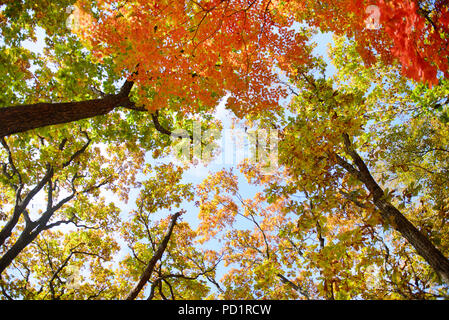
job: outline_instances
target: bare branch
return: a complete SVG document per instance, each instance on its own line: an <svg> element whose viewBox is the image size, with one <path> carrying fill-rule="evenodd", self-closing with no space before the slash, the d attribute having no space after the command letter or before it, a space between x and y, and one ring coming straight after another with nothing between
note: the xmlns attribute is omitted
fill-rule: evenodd
<svg viewBox="0 0 449 320"><path fill-rule="evenodd" d="M74 218L73 218L69 220L60 220L56 222L46 225L47 226L43 228L43 230L47 230L61 225L64 224L74 224L77 228L81 228L93 230L98 230L102 228L100 227L88 226L84 224L80 224L74 221Z"/></svg>

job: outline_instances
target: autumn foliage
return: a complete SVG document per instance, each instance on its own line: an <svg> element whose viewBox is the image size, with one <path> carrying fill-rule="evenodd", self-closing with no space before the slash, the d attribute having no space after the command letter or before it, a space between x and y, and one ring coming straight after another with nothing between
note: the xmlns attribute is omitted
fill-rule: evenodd
<svg viewBox="0 0 449 320"><path fill-rule="evenodd" d="M293 12L297 12L301 20L311 23L321 29L352 37L356 40L358 49L365 62L370 65L374 62L376 54L380 56L384 62L389 63L397 59L402 65L402 71L405 76L415 80L434 84L438 83L437 76L439 71L447 76L449 69L447 58L448 54L448 40L447 36L449 12L447 1L423 1L409 0L391 1L385 0L369 1L344 0L346 1L324 1L325 5L321 2L309 1L288 1L292 5L287 9ZM372 28L367 28L367 24L374 22L369 19L379 19L373 23L378 23L380 27ZM368 6L376 6L378 11L367 12Z"/></svg>
<svg viewBox="0 0 449 320"><path fill-rule="evenodd" d="M383 0L282 0L56 0L0 1L0 183L0 299L429 299L447 299L449 279L449 105L449 5L447 1ZM236 132L248 138L250 155L236 164L213 167L212 159L221 157L219 148L235 138L228 133ZM334 36L326 51L314 49L325 32ZM261 156L275 149L275 165ZM275 133L276 140L261 141L267 131Z"/></svg>
<svg viewBox="0 0 449 320"><path fill-rule="evenodd" d="M304 66L311 61L306 45L307 35L298 31L296 21L315 26L323 31L329 31L355 38L358 49L367 64L371 65L378 54L386 64L397 60L401 63L403 75L412 79L437 84L437 71L448 75L448 29L449 10L445 1L432 2L407 0L401 1L323 1L224 1L218 0L200 2L192 1L134 1L123 4L118 1L97 1L96 15L89 15L90 1L79 3L80 33L89 43L95 55L100 59L105 56L116 56L117 69L139 82L141 103L151 110L170 104L174 97L183 98L183 105L188 105L191 112L200 106L212 106L225 91L232 92L232 103L235 110L243 113L274 106L287 92L277 84L276 66L287 73L292 64ZM367 28L369 19L378 19L381 28ZM367 6L377 6L378 15L366 14Z"/></svg>
<svg viewBox="0 0 449 320"><path fill-rule="evenodd" d="M99 60L106 56L113 56L118 70L138 83L138 103L151 110L167 107L182 105L181 109L186 112L194 112L201 109L213 107L228 90L233 95L229 102L234 110L240 114L275 107L279 99L286 96L287 91L277 83L278 77L275 66L285 70L294 62L298 64L306 64L309 57L305 45L306 37L293 29L294 18L282 16L275 11L271 1L169 1L132 1L124 3L117 1L97 1L98 13L81 23L79 32L88 43ZM80 17L89 14L90 1L80 1Z"/></svg>

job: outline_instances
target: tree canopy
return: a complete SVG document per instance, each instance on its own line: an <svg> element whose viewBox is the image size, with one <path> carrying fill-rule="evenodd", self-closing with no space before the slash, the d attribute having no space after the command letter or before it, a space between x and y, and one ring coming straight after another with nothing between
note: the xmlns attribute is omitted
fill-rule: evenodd
<svg viewBox="0 0 449 320"><path fill-rule="evenodd" d="M0 0L0 143L0 299L444 299L449 298L449 127L449 5L447 1L393 0L354 1L262 0L77 0ZM249 138L250 156L210 172L200 182L188 173L220 156L220 138L231 139L234 132ZM317 52L316 44L325 32L334 37L326 52ZM216 117L221 105L233 115L225 119Z"/></svg>

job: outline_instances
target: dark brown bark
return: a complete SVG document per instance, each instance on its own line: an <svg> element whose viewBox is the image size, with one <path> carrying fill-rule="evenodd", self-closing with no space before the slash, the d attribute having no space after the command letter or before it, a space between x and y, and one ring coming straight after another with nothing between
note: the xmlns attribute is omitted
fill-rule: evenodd
<svg viewBox="0 0 449 320"><path fill-rule="evenodd" d="M16 174L19 175L20 184L16 187L16 202L13 214L10 219L0 232L0 245L3 245L6 240L11 236L13 230L16 226L21 216L24 217L25 225L18 238L14 243L4 254L0 259L0 276L17 256L43 231L64 222L64 221L56 222L48 226L48 223L56 211L75 197L77 193L74 183L80 176L76 173L71 181L72 185L72 193L54 205L53 200L53 194L54 188L52 180L54 173L54 168L48 165L46 173L33 189L30 190L22 200L21 191L24 187L19 171L15 167L11 156L9 161L11 166L13 166ZM30 219L27 207L32 199L43 189L45 185L48 185L47 194L47 210L42 214L40 218L35 221ZM87 133L83 133L86 135L87 141L80 149L73 153L69 160L64 163L62 167L67 167L78 157L85 152L91 141ZM106 183L107 180L97 185L79 192L83 193L90 192L91 190L99 188ZM64 149L65 139L59 146L60 150ZM3 141L4 146L9 152L9 149L5 141Z"/></svg>
<svg viewBox="0 0 449 320"><path fill-rule="evenodd" d="M129 94L133 86L134 82L130 81L126 81L117 95L107 95L100 99L96 99L76 102L56 103L40 103L25 105L20 105L0 108L0 139L6 136L52 125L62 124L107 114L118 107L123 107L132 110L142 112L149 112L145 107L136 107L134 103L129 98ZM193 143L193 136L186 134L177 134L163 127L158 120L159 112L157 111L151 114L154 126L156 130L163 134L178 138L189 138Z"/></svg>
<svg viewBox="0 0 449 320"><path fill-rule="evenodd" d="M156 112L151 114L153 122L154 125L156 130L163 134L178 138L186 138L190 139L193 144L194 138L192 135L186 134L180 134L174 133L171 131L165 128L160 124L159 119L159 111L157 110Z"/></svg>
<svg viewBox="0 0 449 320"><path fill-rule="evenodd" d="M13 214L11 217L2 229L1 228L0 235L0 245L3 245L7 239L11 236L13 230L19 221L21 215L23 211L22 211L16 207L14 210Z"/></svg>
<svg viewBox="0 0 449 320"><path fill-rule="evenodd" d="M57 210L58 210L65 204L74 198L76 193L73 193L59 202L59 203L54 206L50 208L45 212L42 215L38 220L34 222L30 221L26 223L24 228L19 237L15 242L6 252L0 259L0 274L4 273L3 272L12 262L40 233L48 228L48 223L51 218Z"/></svg>
<svg viewBox="0 0 449 320"><path fill-rule="evenodd" d="M277 273L277 275L283 283L288 285L301 294L308 300L310 300L310 297L307 291L303 289L299 286L288 279L283 275L281 273Z"/></svg>
<svg viewBox="0 0 449 320"><path fill-rule="evenodd" d="M127 106L131 104L128 96L133 84L131 81L126 81L118 94L114 95L108 95L100 99L96 99L76 102L56 103L39 103L26 105L22 105L0 108L0 137L4 137L9 135L47 126L52 125L67 123L106 114L120 106Z"/></svg>
<svg viewBox="0 0 449 320"><path fill-rule="evenodd" d="M8 250L0 259L0 274L4 273L3 272L12 262L24 249L26 247L39 235L39 232L31 232L31 230L24 230L19 237L12 247L8 249Z"/></svg>
<svg viewBox="0 0 449 320"><path fill-rule="evenodd" d="M126 300L134 300L149 280L150 279L156 264L162 257L163 254L166 249L175 225L177 220L181 214L181 211L173 215L167 232L164 237L162 241L159 245L156 251L148 263L138 282L130 292L126 298Z"/></svg>
<svg viewBox="0 0 449 320"><path fill-rule="evenodd" d="M13 214L4 227L0 231L0 245L3 245L6 239L10 237L13 230L17 224L22 214L25 216L25 220L27 220L27 216L26 209L29 203L32 199L44 186L52 177L54 172L53 168L49 167L45 175L41 180L26 196L24 200L21 200L20 190L23 188L23 185L20 186L16 192L16 202Z"/></svg>
<svg viewBox="0 0 449 320"><path fill-rule="evenodd" d="M337 163L344 168L351 174L358 178L366 187L372 196L374 205L378 208L380 214L385 222L391 226L397 231L415 248L416 252L424 258L445 283L449 284L449 260L434 246L432 242L413 225L399 210L386 199L384 191L377 183L370 173L366 165L359 155L352 147L348 135L343 135L344 140L347 153L350 155L356 167L355 167L336 154Z"/></svg>

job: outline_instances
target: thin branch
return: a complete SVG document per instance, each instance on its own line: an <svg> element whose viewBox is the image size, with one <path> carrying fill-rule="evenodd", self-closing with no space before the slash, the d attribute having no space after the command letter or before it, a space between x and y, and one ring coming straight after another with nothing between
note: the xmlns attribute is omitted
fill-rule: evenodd
<svg viewBox="0 0 449 320"><path fill-rule="evenodd" d="M98 230L102 228L100 227L88 226L83 224L79 224L76 222L75 222L73 218L69 220L60 220L58 221L47 225L43 230L47 230L61 225L64 224L68 224L72 223L73 224L78 228L83 228L91 230Z"/></svg>
<svg viewBox="0 0 449 320"><path fill-rule="evenodd" d="M281 84L286 86L293 95L298 96L299 96L299 93L295 90L293 88L290 84L284 81L279 81L280 84L281 82Z"/></svg>
<svg viewBox="0 0 449 320"><path fill-rule="evenodd" d="M175 133L168 129L162 126L159 120L159 110L154 111L156 112L151 113L151 116L155 129L159 132L166 135L176 138L183 139L181 138L186 138L190 139L193 144L194 138L192 135L184 133ZM125 105L123 105L124 108L140 112L149 112L149 110L144 107L137 107L134 103L130 102L129 104Z"/></svg>
<svg viewBox="0 0 449 320"><path fill-rule="evenodd" d="M183 212L177 212L172 216L170 224L167 232L153 256L148 263L146 268L142 274L138 282L137 283L127 296L125 300L134 300L143 288L150 278L153 272L154 268L156 264L162 257L163 253L164 253L169 241L175 225L177 220Z"/></svg>
<svg viewBox="0 0 449 320"><path fill-rule="evenodd" d="M342 191L340 191L340 194L344 196L344 198L350 201L355 204L359 207L363 209L368 209L368 206L362 203L356 199L355 198L354 196L346 192Z"/></svg>
<svg viewBox="0 0 449 320"><path fill-rule="evenodd" d="M3 281L1 277L2 277L0 273L0 284L1 290L4 296L9 300L14 300L6 291L6 290L3 285Z"/></svg>
<svg viewBox="0 0 449 320"><path fill-rule="evenodd" d="M176 300L175 297L173 289L170 283L170 282L167 281L167 279L163 279L162 281L167 284L167 285L169 288L172 299L172 300Z"/></svg>
<svg viewBox="0 0 449 320"><path fill-rule="evenodd" d="M156 112L151 114L152 119L156 130L163 134L164 134L177 138L189 138L193 144L194 139L195 138L191 135L183 133L174 133L171 131L165 128L160 124L159 119L159 111L157 110Z"/></svg>
<svg viewBox="0 0 449 320"><path fill-rule="evenodd" d="M246 203L243 199L241 195L237 192L236 195L239 200L242 204L242 205L248 209L250 213L251 219L250 219L244 215L240 214L241 216L246 218L254 223L261 233L264 240L265 246L265 254L268 260L269 258L270 260L270 249L269 245L268 240L264 231L256 220L254 216L255 214L254 210L248 205Z"/></svg>
<svg viewBox="0 0 449 320"><path fill-rule="evenodd" d="M55 291L53 286L53 282L58 275L66 266L74 254L74 249L82 245L84 245L84 243L81 243L70 249L70 253L58 268L53 274L49 281L49 285L51 293L53 298L55 297Z"/></svg>
<svg viewBox="0 0 449 320"><path fill-rule="evenodd" d="M87 141L83 146L82 148L78 150L73 154L72 155L69 160L64 163L62 167L64 168L70 165L72 161L79 157L82 154L86 151L91 142L91 140L89 136L86 131L82 131L82 132L87 139Z"/></svg>
<svg viewBox="0 0 449 320"><path fill-rule="evenodd" d="M325 245L325 240L322 235L322 228L317 218L316 222L317 236L318 241L319 239L320 244L320 248L323 249Z"/></svg>
<svg viewBox="0 0 449 320"><path fill-rule="evenodd" d="M96 294L90 295L86 298L86 300L90 300L98 297L98 295L99 297L101 293L107 289L107 287L105 286L101 288Z"/></svg>
<svg viewBox="0 0 449 320"><path fill-rule="evenodd" d="M159 289L159 293L161 296L163 300L168 300L166 296L164 294L162 288L163 288L162 285L162 281L158 281L160 282L157 284L159 284L158 289Z"/></svg>
<svg viewBox="0 0 449 320"><path fill-rule="evenodd" d="M2 145L7 152L8 156L8 161L11 168L13 172L12 176L8 174L7 173L6 168L6 164L4 164L3 169L3 171L5 175L8 179L12 179L13 176L17 174L19 181L19 187L16 188L20 190L21 190L23 186L22 177L20 173L15 166L13 158L12 153L4 137L1 137L0 141ZM20 194L20 191L17 192Z"/></svg>
<svg viewBox="0 0 449 320"><path fill-rule="evenodd" d="M52 168L48 163L47 166L47 170L44 176L40 181L27 195L23 201L19 204L20 210L21 211L22 211L27 207L29 203L40 190L50 181L54 174L53 166Z"/></svg>
<svg viewBox="0 0 449 320"><path fill-rule="evenodd" d="M143 265L146 265L146 263L138 257L137 253L135 252L134 247L130 246L127 247L130 248L133 255L136 260Z"/></svg>
<svg viewBox="0 0 449 320"><path fill-rule="evenodd" d="M154 297L155 289L156 285L159 285L159 282L163 280L161 278L157 278L152 284L150 289L150 293L148 297L147 296L147 300L152 300Z"/></svg>

